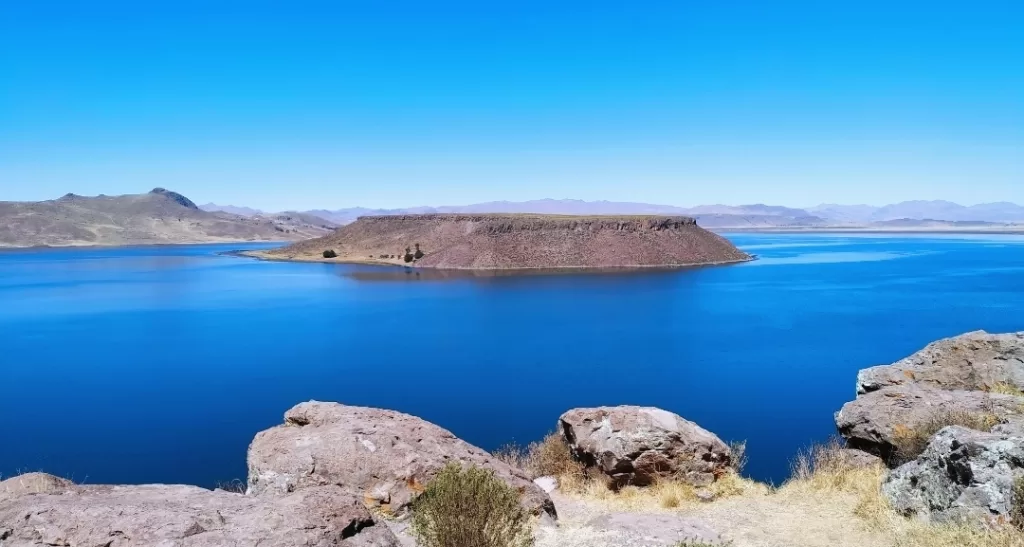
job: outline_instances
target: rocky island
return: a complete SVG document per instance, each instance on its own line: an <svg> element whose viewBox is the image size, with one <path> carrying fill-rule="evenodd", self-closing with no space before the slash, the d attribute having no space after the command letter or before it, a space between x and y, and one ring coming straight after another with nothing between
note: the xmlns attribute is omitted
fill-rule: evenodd
<svg viewBox="0 0 1024 547"><path fill-rule="evenodd" d="M602 269L613 268L674 267L742 262L751 259L726 239L699 227L693 218L680 216L591 216L512 214L425 214L418 215L365 216L323 237L296 243L287 247L251 254L261 258L282 260L371 263L459 270Z"/></svg>

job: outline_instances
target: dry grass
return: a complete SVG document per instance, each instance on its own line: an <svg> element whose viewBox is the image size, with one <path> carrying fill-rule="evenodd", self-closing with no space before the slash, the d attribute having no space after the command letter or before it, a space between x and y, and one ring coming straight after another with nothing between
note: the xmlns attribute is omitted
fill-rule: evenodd
<svg viewBox="0 0 1024 547"><path fill-rule="evenodd" d="M988 431L1000 422L999 418L993 414L985 412L976 412L953 409L945 409L937 412L924 422L916 427L897 427L892 438L896 448L891 458L890 465L899 465L915 459L925 450L933 436L944 427L956 425L982 431Z"/></svg>
<svg viewBox="0 0 1024 547"><path fill-rule="evenodd" d="M779 489L777 496L782 500L796 498L811 500L817 505L827 506L846 496L853 496L857 499L848 518L855 518L881 540L873 545L889 547L1024 547L1024 535L1015 530L988 531L967 525L943 524L931 524L915 519L902 517L890 509L879 488L887 471L880 466L863 468L852 467L841 455L842 444L836 440L827 444L812 448L799 455L794 465L794 477Z"/></svg>
<svg viewBox="0 0 1024 547"><path fill-rule="evenodd" d="M990 393L1009 395L1020 397L1024 397L1024 391L1015 385L1004 382L1000 382L995 384L988 389Z"/></svg>
<svg viewBox="0 0 1024 547"><path fill-rule="evenodd" d="M549 476L572 481L582 479L586 474L584 466L574 459L566 442L557 432L552 432L541 441L532 443L526 448L513 444L505 445L493 454L497 458L513 467L523 470L532 478Z"/></svg>
<svg viewBox="0 0 1024 547"><path fill-rule="evenodd" d="M646 488L627 487L616 493L591 480L572 479L563 483L563 493L577 500L608 510L639 512L676 512L699 519L720 532L737 547L1024 547L1024 534L1016 530L986 531L962 525L937 525L903 517L890 509L879 488L887 472L883 466L855 467L843 454L841 441L834 441L805 450L794 461L792 478L778 488L754 482L732 473L725 475L708 489L697 489L684 484L665 482ZM702 502L696 494L712 492L713 503Z"/></svg>

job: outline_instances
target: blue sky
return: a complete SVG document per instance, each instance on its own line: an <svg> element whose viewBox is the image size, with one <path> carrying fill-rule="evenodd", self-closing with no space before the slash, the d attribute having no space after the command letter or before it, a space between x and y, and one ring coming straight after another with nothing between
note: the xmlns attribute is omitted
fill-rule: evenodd
<svg viewBox="0 0 1024 547"><path fill-rule="evenodd" d="M682 205L762 202L802 206L825 202L880 204L909 199L947 199L967 204L1006 200L1024 203L1024 2L729 1L615 2L295 1L0 2L0 200L45 200L65 194L136 193L161 185L196 199L276 210L319 207L436 205L549 197L641 201Z"/></svg>

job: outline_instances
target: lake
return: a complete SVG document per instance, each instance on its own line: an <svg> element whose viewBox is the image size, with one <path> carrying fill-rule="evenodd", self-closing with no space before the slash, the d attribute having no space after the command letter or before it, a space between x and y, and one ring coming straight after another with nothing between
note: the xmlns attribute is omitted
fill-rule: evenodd
<svg viewBox="0 0 1024 547"><path fill-rule="evenodd" d="M0 260L0 474L42 470L87 483L192 483L206 486L246 476L245 451L255 432L280 423L285 410L299 402L313 399L392 408L423 417L486 449L540 439L571 407L626 404L649 405L672 410L729 440L748 440L749 476L780 483L798 449L834 434L833 413L854 396L855 372L864 367L896 361L936 339L980 328L995 332L1024 330L1024 237L733 234L728 237L760 260L740 265L630 274L552 275L482 277L417 275L376 267L262 262L219 253L265 244L3 251Z"/></svg>

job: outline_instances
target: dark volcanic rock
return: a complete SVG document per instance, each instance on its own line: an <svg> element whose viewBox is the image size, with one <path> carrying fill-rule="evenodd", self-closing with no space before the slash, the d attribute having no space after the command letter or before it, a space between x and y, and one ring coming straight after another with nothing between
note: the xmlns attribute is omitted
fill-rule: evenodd
<svg viewBox="0 0 1024 547"><path fill-rule="evenodd" d="M365 503L395 513L405 512L414 498L434 476L450 462L490 469L501 479L522 492L524 505L535 513L555 513L550 497L522 472L496 459L486 452L459 439L448 431L416 417L393 411L313 401L297 405L285 414L285 423L257 434L249 449L248 459L250 491L257 495L276 495L322 485L337 485L362 499Z"/></svg>
<svg viewBox="0 0 1024 547"><path fill-rule="evenodd" d="M563 414L559 421L561 431L575 456L586 464L595 467L610 477L615 485L648 485L660 478L680 479L699 486L710 484L729 468L732 456L729 447L714 434L675 414L656 408L627 406L573 409Z"/></svg>
<svg viewBox="0 0 1024 547"><path fill-rule="evenodd" d="M1008 524L1012 505L1024 502L1013 498L1013 485L1015 480L1024 478L1024 438L997 433L989 433L953 426L939 431L919 458L892 471L883 485L883 492L893 508L904 514L915 515L937 521L967 520L996 526Z"/></svg>
<svg viewBox="0 0 1024 547"><path fill-rule="evenodd" d="M333 486L306 489L278 498L257 498L188 486L153 485L143 486L80 486L66 485L62 488L48 488L46 493L26 493L0 500L0 543L6 547L57 546L151 547L155 546L196 547L273 545L283 547L398 547L398 541L388 528L374 520L359 500ZM51 485L61 482L54 477L45 482Z"/></svg>

